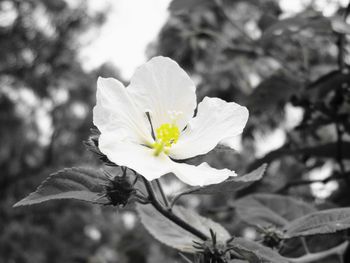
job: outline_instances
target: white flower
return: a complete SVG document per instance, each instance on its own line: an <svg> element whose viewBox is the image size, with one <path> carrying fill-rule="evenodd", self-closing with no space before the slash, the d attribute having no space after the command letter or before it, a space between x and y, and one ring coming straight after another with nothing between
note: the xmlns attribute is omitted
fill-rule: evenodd
<svg viewBox="0 0 350 263"><path fill-rule="evenodd" d="M93 121L100 131L99 148L111 161L119 165L129 167L142 175L148 180L156 179L167 173L173 173L181 180L190 185L203 185L219 183L231 176L236 176L235 172L227 169L215 169L204 163L197 166L176 162L176 160L186 159L207 153L223 141L227 142L233 137L241 134L248 118L248 109L232 102L228 103L218 98L205 97L198 107L196 116L193 116L197 104L194 83L175 61L165 57L155 57L137 69L132 78L129 86L125 88L121 82L112 78L99 78L97 84L97 102L93 112Z"/></svg>

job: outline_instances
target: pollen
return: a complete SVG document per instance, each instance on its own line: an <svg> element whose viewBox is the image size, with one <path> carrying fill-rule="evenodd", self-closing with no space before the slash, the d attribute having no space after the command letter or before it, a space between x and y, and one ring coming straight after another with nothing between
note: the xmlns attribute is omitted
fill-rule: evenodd
<svg viewBox="0 0 350 263"><path fill-rule="evenodd" d="M165 123L156 129L156 141L153 143L152 148L154 148L155 152L154 151L155 156L157 156L162 152L168 154L170 147L178 141L180 134L180 132L178 126L174 124L169 123Z"/></svg>

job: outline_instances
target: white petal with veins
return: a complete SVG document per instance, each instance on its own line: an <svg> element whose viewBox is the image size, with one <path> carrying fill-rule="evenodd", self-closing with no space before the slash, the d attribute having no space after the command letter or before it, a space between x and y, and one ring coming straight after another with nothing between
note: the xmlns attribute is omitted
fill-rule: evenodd
<svg viewBox="0 0 350 263"><path fill-rule="evenodd" d="M187 184L195 186L200 186L219 183L231 176L236 176L236 173L227 169L221 169L221 170L210 167L207 163L203 163L198 166L191 165L183 163L178 163L171 160L168 156L163 153L155 157L153 149L133 143L127 142L119 142L115 140L113 133L102 133L99 139L99 147L102 152L107 155L110 160L119 165L129 167L145 177L146 179L150 181L158 178L165 174L172 172L182 181Z"/></svg>
<svg viewBox="0 0 350 263"><path fill-rule="evenodd" d="M99 138L99 149L113 162L121 166L125 166L134 170L138 173L142 175L148 180L152 180L160 177L165 174L171 172L171 161L168 156L162 153L158 156L154 156L154 150L145 146L130 142L126 141L119 141L115 139L114 133L110 132L108 133L102 133Z"/></svg>
<svg viewBox="0 0 350 263"><path fill-rule="evenodd" d="M227 102L218 98L213 98L205 97L202 102L198 106L198 111L197 116L190 121L188 126L181 136L176 144L174 144L170 150L170 156L175 159L184 159L191 158L198 155L206 154L224 139L236 136L242 133L244 127L248 119L248 112L247 108L233 102Z"/></svg>
<svg viewBox="0 0 350 263"><path fill-rule="evenodd" d="M132 78L128 88L128 92L132 93L142 111L150 111L153 126L155 129L165 123L173 123L173 113L178 114L177 119L177 124L181 131L193 115L196 104L195 86L193 82L182 68L174 61L165 57L155 57L148 62L137 69Z"/></svg>
<svg viewBox="0 0 350 263"><path fill-rule="evenodd" d="M114 140L127 140L141 143L152 142L153 140L145 118L142 113L136 106L133 100L122 83L115 79L111 78L100 78L98 79L97 86L96 105L93 111L93 121L95 126L99 129L101 133L110 132L114 132Z"/></svg>

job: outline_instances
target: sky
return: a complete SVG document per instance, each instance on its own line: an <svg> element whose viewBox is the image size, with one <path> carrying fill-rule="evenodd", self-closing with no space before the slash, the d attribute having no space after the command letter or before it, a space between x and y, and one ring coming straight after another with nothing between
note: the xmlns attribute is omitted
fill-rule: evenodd
<svg viewBox="0 0 350 263"><path fill-rule="evenodd" d="M97 35L92 43L82 50L81 57L84 63L86 69L91 69L97 67L107 61L110 62L119 69L124 79L130 79L130 78L136 67L144 63L146 59L145 52L147 45L156 39L159 32L169 16L167 9L171 0L95 0L90 0L89 5L92 10L101 10L107 6L109 12L107 16L107 20L100 31Z"/></svg>

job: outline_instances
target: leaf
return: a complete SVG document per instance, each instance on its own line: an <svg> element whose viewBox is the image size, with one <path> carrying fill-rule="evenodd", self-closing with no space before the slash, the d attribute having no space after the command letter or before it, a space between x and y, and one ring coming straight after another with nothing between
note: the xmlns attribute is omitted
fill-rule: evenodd
<svg viewBox="0 0 350 263"><path fill-rule="evenodd" d="M187 12L191 10L192 9L213 4L211 0L173 0L170 4L168 10L174 13L177 12Z"/></svg>
<svg viewBox="0 0 350 263"><path fill-rule="evenodd" d="M264 246L259 244L259 243L242 238L236 238L230 243L234 248L234 250L245 257L245 259L249 260L249 262L254 263L264 263L262 262L271 263L288 263L289 261L285 258L270 248Z"/></svg>
<svg viewBox="0 0 350 263"><path fill-rule="evenodd" d="M15 204L14 207L37 204L46 201L60 199L73 199L97 203L102 203L107 202L106 198L101 198L101 194L105 190L101 184L106 183L106 178L101 172L88 168L67 168L50 175L33 193L32 193L25 198Z"/></svg>
<svg viewBox="0 0 350 263"><path fill-rule="evenodd" d="M266 169L267 164L262 164L260 167L249 173L242 176L233 177L225 181L218 184L213 184L202 187L194 187L177 194L174 198L173 202L179 199L182 195L197 194L203 195L216 194L231 194L237 191L249 186L253 183L261 179Z"/></svg>
<svg viewBox="0 0 350 263"><path fill-rule="evenodd" d="M265 113L269 110L275 110L276 106L289 100L292 95L298 94L302 84L295 79L293 79L283 74L276 74L264 80L256 87L252 93L248 98L248 106L255 111L253 113Z"/></svg>
<svg viewBox="0 0 350 263"><path fill-rule="evenodd" d="M277 227L283 227L289 224L293 220L300 217L310 213L316 211L312 206L300 200L287 196L278 195L274 194L255 194L244 197L238 200L233 203L233 207L235 208L238 215L242 220L252 225L256 225L265 226L273 225Z"/></svg>
<svg viewBox="0 0 350 263"><path fill-rule="evenodd" d="M202 242L199 238L193 235L168 219L161 214L151 205L141 205L137 204L137 210L140 216L142 223L149 232L152 235L161 242L180 251L190 253L194 253L197 251L193 246L193 241ZM172 210L174 214L182 219L189 224L196 228L209 237L210 233L209 229L212 229L216 234L218 242L226 242L230 237L230 235L225 228L209 219L201 216L192 210L179 206L174 206Z"/></svg>
<svg viewBox="0 0 350 263"><path fill-rule="evenodd" d="M285 227L285 234L286 238L289 238L301 236L307 236L311 235L332 233L350 228L350 208L337 208L335 209L331 209L315 212L304 216L293 221Z"/></svg>
<svg viewBox="0 0 350 263"><path fill-rule="evenodd" d="M312 30L316 32L332 32L332 28L330 20L325 17L321 15L303 16L297 16L281 20L278 21L267 28L263 33L261 40L261 44L265 45L282 35L289 34L294 34L304 30Z"/></svg>

